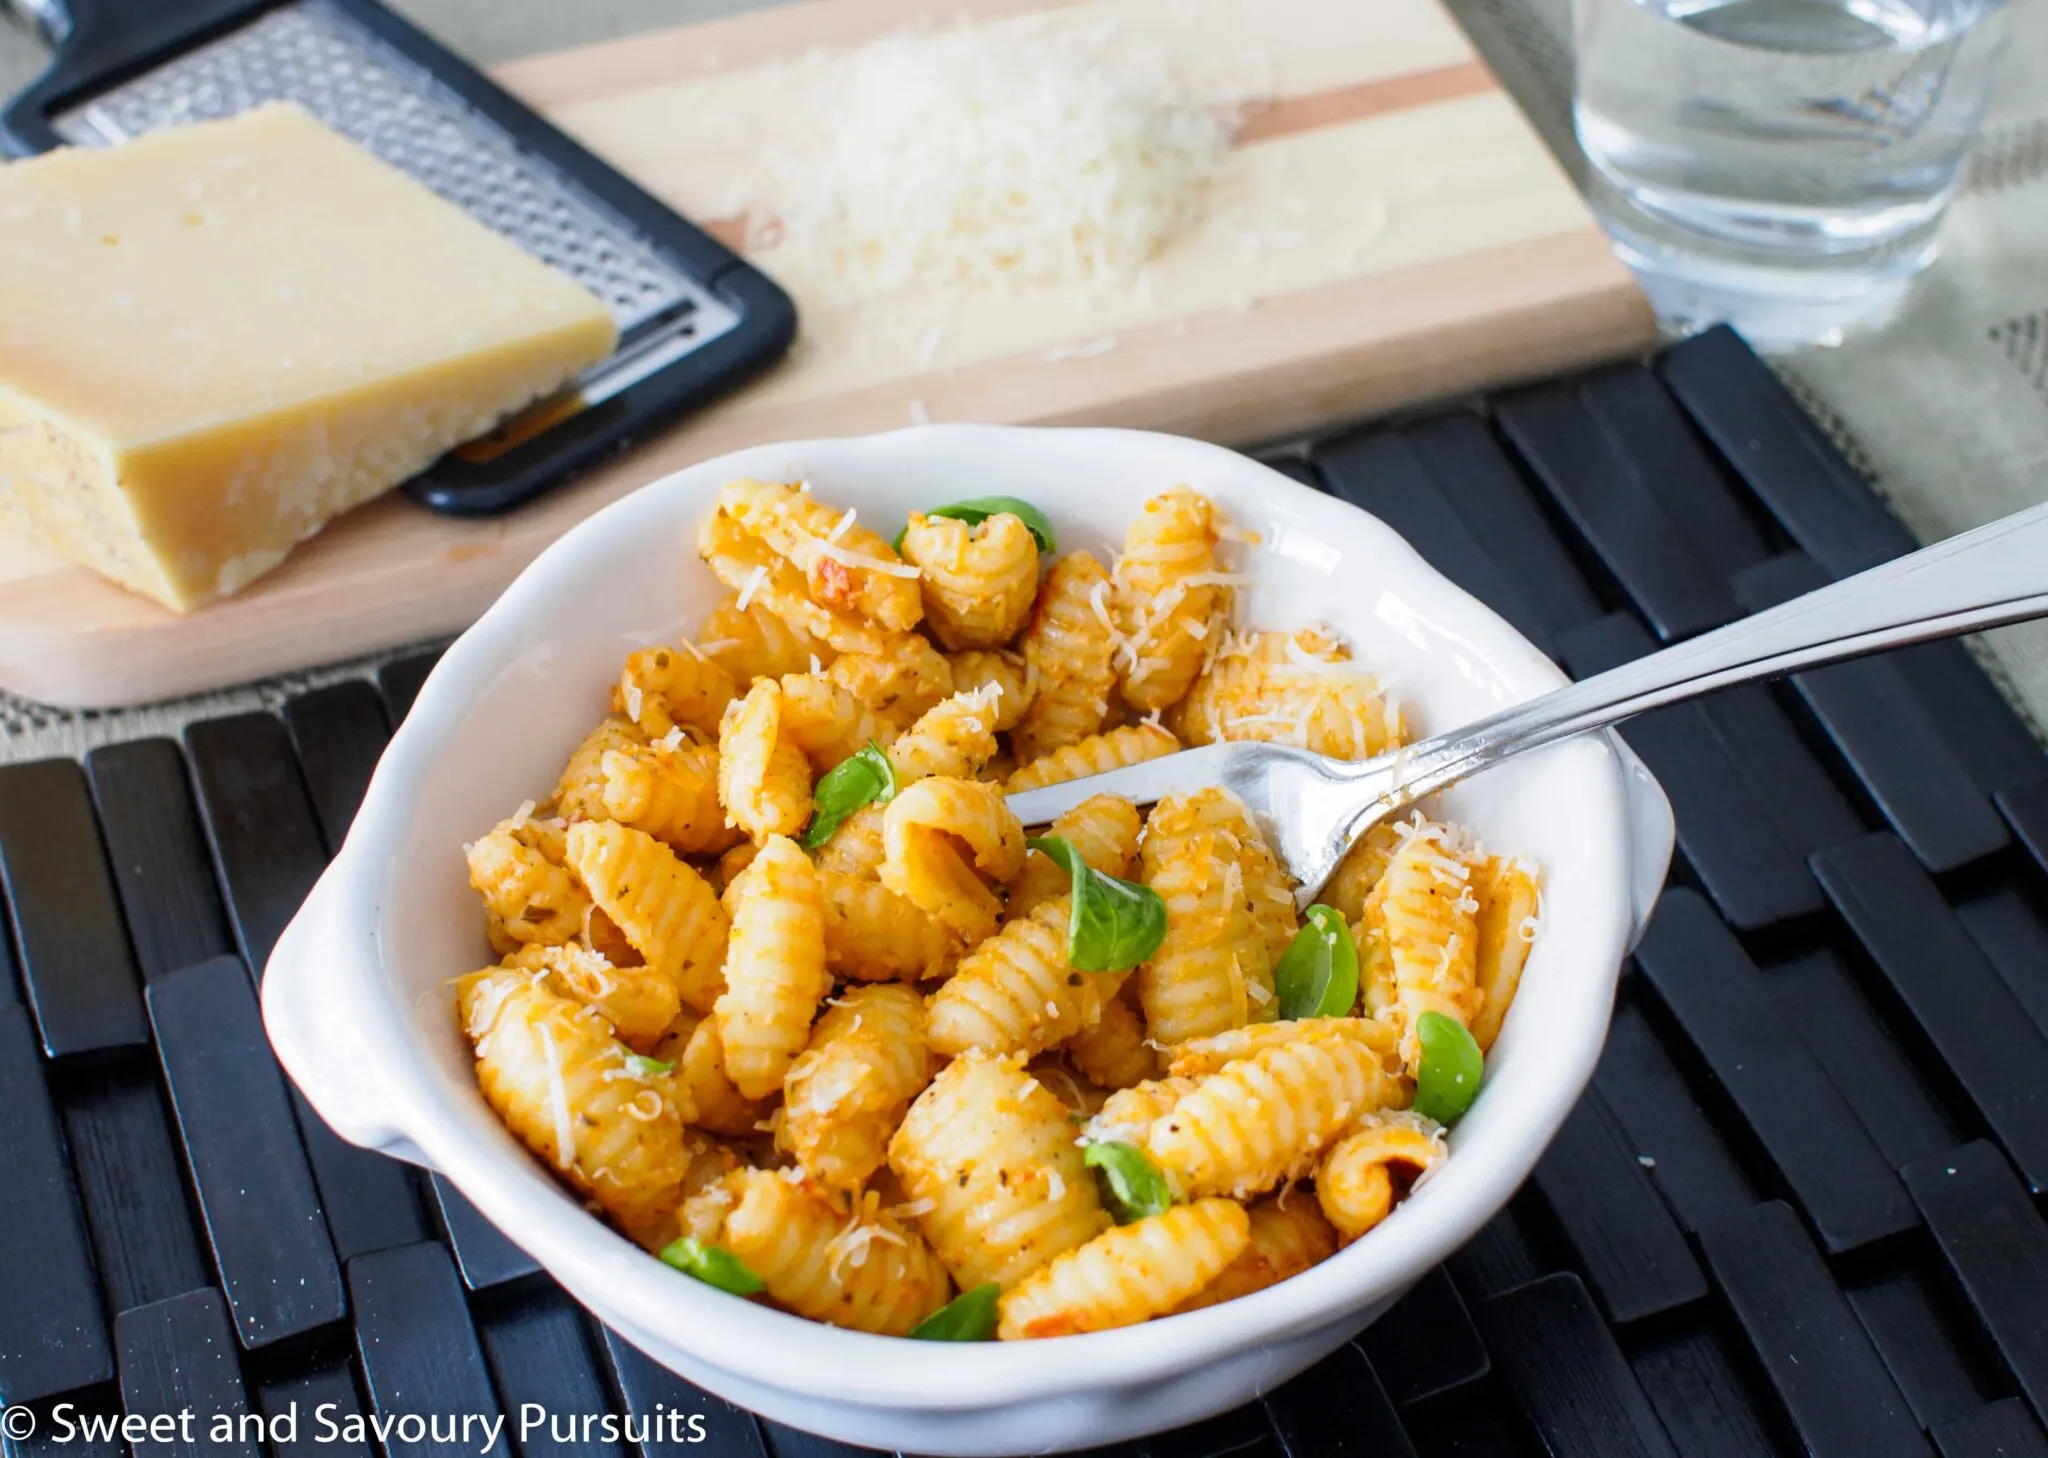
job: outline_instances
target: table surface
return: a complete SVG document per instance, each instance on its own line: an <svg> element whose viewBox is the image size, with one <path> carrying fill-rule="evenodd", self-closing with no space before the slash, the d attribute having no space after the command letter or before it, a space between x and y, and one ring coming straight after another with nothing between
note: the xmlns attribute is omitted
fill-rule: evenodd
<svg viewBox="0 0 2048 1458"><path fill-rule="evenodd" d="M1982 148L1945 231L1945 254L1903 318L1883 335L1777 362L1788 383L1919 538L1936 540L2048 497L2048 287L2038 262L2038 239L2048 235L2048 5L2016 4L2010 53ZM771 0L386 0L459 50L486 65L531 53L714 17ZM1450 7L1567 167L1580 174L1584 164L1570 133L1567 0L1449 0ZM366 673L375 661L341 665L271 683L116 714L75 714L0 696L0 760L80 752L94 744L177 728L191 719L233 708L275 706L288 691ZM2034 625L1988 635L1974 646L2038 728L2048 721L2048 626ZM14 90L42 64L42 47L22 30L0 23L0 93Z"/></svg>
<svg viewBox="0 0 2048 1458"><path fill-rule="evenodd" d="M1960 647L1932 644L1647 714L1622 732L1671 793L1679 852L1670 889L1621 979L1609 1041L1585 1096L1509 1206L1350 1346L1235 1412L1084 1458L1796 1458L2048 1458L2048 815L2048 756ZM0 1386L3 1458L127 1452L55 1437L56 1404L97 1416L289 1410L487 1416L536 1406L565 1422L666 1409L705 1420L704 1442L500 1442L502 1458L863 1458L864 1452L751 1417L670 1376L583 1313L448 1182L343 1144L289 1090L264 1039L252 976L347 831L375 762L434 661L424 653L260 710L199 720L183 732L0 769L0 1127ZM1636 363L1313 442L1277 467L1395 524L1428 560L1581 675L1912 547L1912 539L1734 334L1718 329ZM321 1443L311 1417L273 1456L371 1454L368 1444ZM247 1444L135 1445L135 1454L259 1452ZM480 1451L480 1445L392 1444L391 1458Z"/></svg>

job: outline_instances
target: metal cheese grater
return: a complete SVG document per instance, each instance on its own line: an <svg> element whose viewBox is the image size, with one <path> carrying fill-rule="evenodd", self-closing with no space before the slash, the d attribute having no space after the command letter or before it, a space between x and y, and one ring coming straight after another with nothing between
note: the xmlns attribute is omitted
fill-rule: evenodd
<svg viewBox="0 0 2048 1458"><path fill-rule="evenodd" d="M564 389L446 456L406 488L435 509L462 514L492 513L515 505L775 359L794 335L794 308L779 287L396 14L367 0L2 0L28 19L57 50L50 69L0 113L0 148L20 156L62 145L105 146L154 130L235 114L268 101L289 100L604 299L620 328L619 348Z"/></svg>

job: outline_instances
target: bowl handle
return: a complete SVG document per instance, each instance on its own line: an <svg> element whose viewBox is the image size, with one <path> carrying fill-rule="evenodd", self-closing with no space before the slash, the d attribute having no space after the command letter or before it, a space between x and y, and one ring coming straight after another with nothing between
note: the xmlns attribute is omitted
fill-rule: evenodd
<svg viewBox="0 0 2048 1458"><path fill-rule="evenodd" d="M344 931L335 927L329 907L337 898L342 861L333 862L279 939L264 972L261 997L265 1027L280 1064L321 1118L346 1141L425 1166L426 1160L399 1127L379 1097L388 1084L378 1059L363 1037L365 1019L349 1003L359 996L360 978L344 964L347 943Z"/></svg>
<svg viewBox="0 0 2048 1458"><path fill-rule="evenodd" d="M1667 878L1675 842L1675 821L1668 797L1645 763L1610 729L1605 736L1621 762L1627 821L1627 848L1631 909L1628 950L1632 953L1642 936Z"/></svg>

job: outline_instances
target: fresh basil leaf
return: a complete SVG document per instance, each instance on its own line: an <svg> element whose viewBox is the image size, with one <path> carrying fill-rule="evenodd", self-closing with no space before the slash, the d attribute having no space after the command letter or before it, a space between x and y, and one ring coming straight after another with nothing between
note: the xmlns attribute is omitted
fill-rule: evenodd
<svg viewBox="0 0 2048 1458"><path fill-rule="evenodd" d="M817 782L814 792L814 814L800 841L806 850L816 850L828 840L846 818L867 804L889 802L897 790L894 768L886 753L872 741L837 765Z"/></svg>
<svg viewBox="0 0 2048 1458"><path fill-rule="evenodd" d="M625 1070L639 1079L647 1079L672 1073L676 1063L638 1054L629 1054L625 1060Z"/></svg>
<svg viewBox="0 0 2048 1458"><path fill-rule="evenodd" d="M1330 907L1318 903L1306 909L1303 923L1272 972L1279 1001L1279 1017L1287 1020L1348 1015L1357 1000L1359 984L1359 962L1355 939L1342 914Z"/></svg>
<svg viewBox="0 0 2048 1458"><path fill-rule="evenodd" d="M1412 1109L1448 1128L1469 1109L1479 1092L1484 1074L1483 1054L1469 1031L1454 1019L1433 1010L1419 1016L1416 1025L1421 1054Z"/></svg>
<svg viewBox="0 0 2048 1458"><path fill-rule="evenodd" d="M1027 501L1011 496L990 496L963 501L926 510L924 516L957 519L974 526L998 514L1010 514L1019 518L1030 532L1041 552L1050 554L1058 549L1052 524L1042 511ZM907 525L892 545L900 552L908 529Z"/></svg>
<svg viewBox="0 0 2048 1458"><path fill-rule="evenodd" d="M992 1340L998 1324L998 1303L1002 1288L997 1283L988 1282L964 1292L916 1325L909 1334L910 1339L934 1341L978 1342Z"/></svg>
<svg viewBox="0 0 2048 1458"><path fill-rule="evenodd" d="M1070 878L1069 964L1083 971L1118 971L1134 967L1156 953L1167 929L1164 900L1148 886L1111 877L1093 869L1064 837L1031 837L1026 845L1044 854L1066 869Z"/></svg>
<svg viewBox="0 0 2048 1458"><path fill-rule="evenodd" d="M1084 1150L1084 1161L1087 1166L1101 1171L1106 1189L1106 1201L1117 1224L1127 1224L1164 1213L1173 1203L1172 1191L1164 1175L1143 1151L1127 1142L1090 1143Z"/></svg>
<svg viewBox="0 0 2048 1458"><path fill-rule="evenodd" d="M750 1296L765 1289L762 1280L734 1255L719 1247L685 1236L664 1247L658 1257L667 1265L718 1289L739 1296Z"/></svg>

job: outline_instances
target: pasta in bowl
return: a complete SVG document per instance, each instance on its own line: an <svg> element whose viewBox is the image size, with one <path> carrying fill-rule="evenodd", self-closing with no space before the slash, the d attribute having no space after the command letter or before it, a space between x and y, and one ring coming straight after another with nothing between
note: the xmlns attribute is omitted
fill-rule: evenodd
<svg viewBox="0 0 2048 1458"><path fill-rule="evenodd" d="M820 486L742 478L724 484L698 532L698 553L727 590L694 634L624 654L608 704L555 781L464 850L498 962L459 981L456 998L486 1100L524 1144L631 1239L707 1285L834 1326L926 1340L1027 1339L1105 1330L1245 1296L1301 1274L1377 1225L1446 1158L1445 1126L1469 1104L1541 924L1536 868L1420 815L1364 838L1302 921L1287 876L1250 811L1221 788L1170 797L1148 810L1108 794L1083 801L1032 842L1003 797L1221 739L1278 740L1342 758L1370 758L1408 740L1399 704L1326 626L1259 631L1237 622L1233 592L1256 545L1199 492L1175 486L1144 501L1108 568L1084 547L1056 555L1056 527L1027 499L984 499L912 512L893 545Z"/></svg>
<svg viewBox="0 0 2048 1458"><path fill-rule="evenodd" d="M1219 737L1266 736L1360 757L1554 684L1555 670L1373 521L1223 450L1126 432L942 429L748 452L670 479L602 514L550 552L443 661L379 771L349 844L272 961L266 1013L286 1065L341 1132L439 1168L607 1322L694 1381L785 1421L877 1445L969 1453L1080 1445L1168 1426L1240 1401L1350 1336L1506 1200L1590 1073L1626 939L1670 849L1656 791L1604 742L1573 744L1447 796L1444 812L1366 841L1303 920L1255 821L1219 791L1140 808L1098 797L1031 838L1002 796Z"/></svg>

